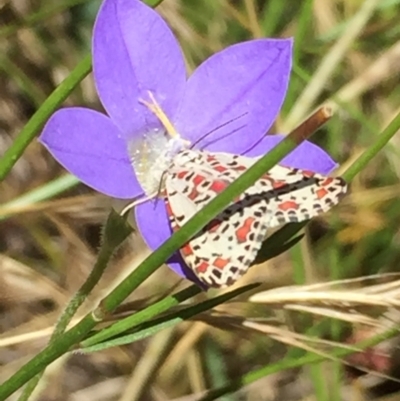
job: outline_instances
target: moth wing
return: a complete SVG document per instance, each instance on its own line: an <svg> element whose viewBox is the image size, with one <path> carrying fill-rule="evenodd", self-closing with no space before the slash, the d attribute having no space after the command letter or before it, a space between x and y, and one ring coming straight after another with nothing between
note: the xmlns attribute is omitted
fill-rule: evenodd
<svg viewBox="0 0 400 401"><path fill-rule="evenodd" d="M202 282L211 287L224 287L232 284L247 271L257 254L265 237L268 228L291 222L298 222L309 219L326 211L339 202L346 192L347 186L342 178L331 178L304 170L278 166L274 167L252 186L251 186L186 244L180 250L186 262ZM182 167L172 166L166 178L166 205L172 228L177 230L257 160L240 156L236 156L220 153L197 152L195 156Z"/></svg>

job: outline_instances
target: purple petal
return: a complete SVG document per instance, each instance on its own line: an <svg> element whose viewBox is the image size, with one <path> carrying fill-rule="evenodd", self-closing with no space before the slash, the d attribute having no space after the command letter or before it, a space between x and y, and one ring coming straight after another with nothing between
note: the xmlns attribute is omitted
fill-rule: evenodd
<svg viewBox="0 0 400 401"><path fill-rule="evenodd" d="M184 96L177 114L175 120L177 130L184 138L194 142L203 138L197 148L235 153L240 153L246 150L266 133L275 120L283 102L287 89L291 67L292 39L260 39L233 45L212 56L202 64L189 79Z"/></svg>
<svg viewBox="0 0 400 401"><path fill-rule="evenodd" d="M107 116L93 110L81 108L65 108L56 112L47 123L39 139L48 149L55 159L69 171L83 182L98 191L110 196L120 198L134 198L143 192L136 179L129 159L125 142L121 137L119 130Z"/></svg>
<svg viewBox="0 0 400 401"><path fill-rule="evenodd" d="M138 228L143 237L145 242L150 249L155 250L167 240L172 234L170 223L167 214L164 201L161 199L156 200L158 201L152 200L144 203L137 206L135 210L135 217ZM176 252L166 262L173 271L182 277L190 280L203 287L196 278L192 271L185 263L180 253Z"/></svg>
<svg viewBox="0 0 400 401"><path fill-rule="evenodd" d="M328 174L334 170L337 166L337 164L326 152L316 145L308 141L305 141L284 158L281 162L284 165L301 169L310 170L322 174ZM245 156L254 157L264 155L270 151L274 147L282 140L284 139L284 135L266 135L260 142L245 153Z"/></svg>
<svg viewBox="0 0 400 401"><path fill-rule="evenodd" d="M153 128L161 126L158 119L140 100L150 100L148 90L152 93L167 115L175 114L184 89L186 77L184 61L180 48L172 32L161 17L153 10L138 0L105 0L98 14L94 30L93 41L93 62L94 76L98 92L102 102L109 115L125 136L129 138L133 135L142 134L145 128Z"/></svg>

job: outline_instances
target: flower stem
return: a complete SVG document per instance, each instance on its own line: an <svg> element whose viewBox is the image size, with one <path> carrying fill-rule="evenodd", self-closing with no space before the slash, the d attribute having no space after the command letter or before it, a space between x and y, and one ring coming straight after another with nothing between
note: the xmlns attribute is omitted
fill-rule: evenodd
<svg viewBox="0 0 400 401"><path fill-rule="evenodd" d="M75 326L66 332L55 341L50 344L27 363L0 387L0 401L4 400L20 387L41 371L49 364L69 350L73 345L80 342L90 330L94 328L99 320L103 319L105 315L112 313L115 309L119 305L146 279L161 266L170 255L178 249L210 221L215 216L223 210L234 198L245 190L297 146L299 142L306 139L303 131L301 138L288 136L276 146L265 156L256 162L249 170L245 172L222 193L209 202L204 208L185 224L179 231L175 233L154 252L150 255L122 282L101 302L102 308L100 317L91 313L87 315Z"/></svg>
<svg viewBox="0 0 400 401"><path fill-rule="evenodd" d="M258 380L262 379L269 375L286 370L297 368L307 365L323 362L326 358L324 354L308 352L301 356L293 358L285 358L277 363L270 364L247 374L242 377L223 386L209 391L205 396L197 400L200 401L211 401L216 400L223 396L234 392L246 385L253 383ZM339 358L343 358L355 352L355 350L360 351L370 348L382 342L398 335L399 327L396 326L374 336L365 340L355 344L351 347L338 347L338 349L329 354L333 360L337 361Z"/></svg>
<svg viewBox="0 0 400 401"><path fill-rule="evenodd" d="M77 85L80 82L88 75L91 70L91 56L87 55L75 68L70 74L52 93L43 103L41 107L36 111L15 139L13 143L5 152L0 162L0 181L4 179L30 143L35 137L39 131L51 115L61 104L68 96Z"/></svg>
<svg viewBox="0 0 400 401"><path fill-rule="evenodd" d="M398 113L385 129L379 134L375 142L359 156L357 160L341 175L347 182L351 182L354 178L375 156L390 140L400 129L400 113ZM299 232L303 228L307 225L307 221L304 222L287 224L276 232L274 235L276 238L271 237L264 242L258 254L265 254L270 255L270 250L274 249L282 243L287 241ZM269 259L262 258L263 262Z"/></svg>
<svg viewBox="0 0 400 401"><path fill-rule="evenodd" d="M169 256L183 245L188 239L194 235L229 204L234 198L245 190L295 148L298 143L299 138L292 138L288 136L243 174L222 193L217 196L183 226L179 231L175 233L154 252L148 258L102 301L103 312L110 313L134 290L162 264ZM88 314L75 326L66 332L57 340L44 349L26 364L0 387L0 401L4 400L15 391L38 373L46 366L65 353L75 344L83 340L88 332L95 327L97 322L92 314ZM353 173L351 168L349 177L344 177L350 179L371 159L394 134L400 127L400 114L393 121L378 137L372 152L367 151L367 156L355 167Z"/></svg>
<svg viewBox="0 0 400 401"><path fill-rule="evenodd" d="M224 293L215 297L185 308L181 308L171 313L164 315L158 317L141 325L135 325L135 330L123 335L103 341L103 338L92 345L86 346L86 340L79 345L86 347L78 349L86 353L91 352L95 352L112 347L129 344L143 339L153 335L166 328L170 328L183 321L188 320L219 305L221 305L234 298L248 291L252 291L260 285L259 283L253 283ZM193 291L193 286L185 290L187 291Z"/></svg>
<svg viewBox="0 0 400 401"><path fill-rule="evenodd" d="M161 313L166 311L172 307L177 305L196 295L202 291L198 286L193 285L175 294L162 299L159 301L123 319L119 320L112 325L102 330L80 343L80 348L88 347L104 341L112 337L116 337L116 336ZM94 317L98 315L95 309L93 313Z"/></svg>
<svg viewBox="0 0 400 401"><path fill-rule="evenodd" d="M115 251L132 232L132 228L125 222L126 221L113 210L112 210L105 225L103 234L101 247L95 264L91 272L88 277L72 298L62 313L56 325L53 333L48 344L53 344L65 331L68 325L77 311L100 280L107 266L110 259ZM27 401L32 393L35 389L44 373L44 370L29 381L18 400L19 401Z"/></svg>
<svg viewBox="0 0 400 401"><path fill-rule="evenodd" d="M347 181L351 181L372 159L390 140L400 129L400 112L389 124L378 136L375 142L359 156L351 166L343 173L342 177Z"/></svg>
<svg viewBox="0 0 400 401"><path fill-rule="evenodd" d="M66 174L46 183L41 186L23 194L6 203L3 203L0 208L0 221L11 217L19 213L21 209L29 207L40 202L48 200L65 191L72 188L80 182L74 175Z"/></svg>

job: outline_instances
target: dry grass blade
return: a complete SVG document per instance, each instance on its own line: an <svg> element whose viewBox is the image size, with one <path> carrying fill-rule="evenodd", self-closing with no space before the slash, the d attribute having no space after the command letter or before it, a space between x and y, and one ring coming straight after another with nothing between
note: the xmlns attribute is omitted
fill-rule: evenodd
<svg viewBox="0 0 400 401"><path fill-rule="evenodd" d="M332 361L339 362L343 364L354 368L355 367L364 372L380 378L390 380L396 382L400 382L400 380L395 377L386 374L382 372L367 369L362 366L355 366L354 363L350 362L345 359L336 358L327 352L329 348L338 347L352 351L361 351L361 350L350 344L341 343L332 341L323 340L292 332L290 330L278 328L273 326L250 321L245 321L243 324L244 326L263 333L279 342L314 353ZM318 346L322 346L323 349L308 345L310 342Z"/></svg>
<svg viewBox="0 0 400 401"><path fill-rule="evenodd" d="M303 349L307 351L316 353L326 358L334 360L338 360L323 350L309 346L308 343L313 343L320 346L329 347L342 347L349 350L358 351L356 347L331 341L315 338L302 334L291 331L291 330L248 320L243 322L243 326L255 330L259 331L278 341L288 345Z"/></svg>
<svg viewBox="0 0 400 401"><path fill-rule="evenodd" d="M353 182L350 196L330 213L312 222L300 247L252 268L238 285L257 282L260 302L248 302L249 293L174 327L172 343L166 345L166 359L150 352L163 344L149 339L87 355L75 353L44 383L38 398L59 401L116 400L121 398L147 400L198 400L202 391L239 378L259 367L273 364L295 346L324 354L336 344L328 341L332 338L351 348L357 341L400 322L399 301L400 275L380 275L295 287L292 282L317 282L338 277L359 276L379 272L399 271L400 245L398 200L400 171L399 135ZM324 105L338 111L313 139L345 169L374 141L378 132L399 111L400 35L397 20L400 10L399 0L314 0L285 2L281 0L239 0L201 1L165 0L156 8L172 28L182 47L189 73L213 53L235 43L267 35L276 38L294 37L295 60L285 104L270 133L287 132L315 108ZM116 203L72 179L38 142L34 140L1 186L0 198L0 382L18 369L45 345L61 310L91 270L98 250L104 218ZM62 0L56 14L49 2L36 0L8 0L0 3L0 22L9 35L1 37L0 76L1 93L0 154L9 148L24 125L45 99L86 55L91 46L94 20L101 0ZM327 397L316 395L316 389L325 385L324 378L314 378L311 371L330 372L335 365L329 361L319 366L286 371L263 379L240 390L232 399L280 401L331 398L331 385L338 395L351 386L347 373L329 380ZM136 231L114 258L102 280L73 324L133 270L150 252ZM174 291L179 278L166 267L162 267L139 287L126 303L102 325L108 325L140 310ZM347 361L366 370L396 373L398 338ZM104 112L92 76L88 76L69 96L61 107L80 106ZM305 334L313 323L325 330L316 336L324 339L307 338ZM210 292L197 296L195 303L225 292ZM377 400L380 396L371 392L361 397ZM351 401L357 397L343 397L336 398ZM179 314L179 307L169 310Z"/></svg>
<svg viewBox="0 0 400 401"><path fill-rule="evenodd" d="M377 319L358 313L354 310L346 311L332 309L334 307L328 308L307 306L305 305L288 304L284 306L286 310L294 311L311 314L311 315L324 317L331 318L342 321L357 325L359 324L382 328L382 324Z"/></svg>
<svg viewBox="0 0 400 401"><path fill-rule="evenodd" d="M366 92L381 84L389 79L398 75L400 70L400 40L382 54L369 66L351 81L341 88L337 92L333 98L326 101L325 104L331 106L334 111L342 109L342 105L350 102Z"/></svg>
<svg viewBox="0 0 400 401"><path fill-rule="evenodd" d="M379 3L379 0L366 0L361 4L358 12L348 24L348 28L343 31L342 35L321 62L319 67L306 88L298 99L284 123L282 128L284 132L289 132L308 114L315 100L319 96L326 85L337 66L346 54L347 51L364 27L368 20L372 15L374 10Z"/></svg>
<svg viewBox="0 0 400 401"><path fill-rule="evenodd" d="M333 306L353 307L358 305L373 306L384 306L389 307L391 306L400 307L400 299L387 299L386 294L375 295L369 294L365 294L361 292L345 291L323 291L319 292L313 291L295 290L290 286L285 293L285 291L279 291L279 294L275 291L259 293L251 297L250 301L268 304L282 304L291 303L322 304L329 304Z"/></svg>
<svg viewBox="0 0 400 401"><path fill-rule="evenodd" d="M82 195L80 196L76 196L37 203L25 203L21 204L17 202L13 202L0 206L0 219L28 214L50 212L68 215L72 218L81 219L88 221L99 221L104 219L111 205L111 200L102 196L94 195Z"/></svg>
<svg viewBox="0 0 400 401"><path fill-rule="evenodd" d="M164 358L171 344L173 333L174 335L174 329L167 329L151 338L142 357L140 358L127 383L123 393L119 399L119 401L134 401L141 400L146 389L153 376L157 374L163 363Z"/></svg>
<svg viewBox="0 0 400 401"><path fill-rule="evenodd" d="M333 282L313 284L312 285L283 287L267 291L260 292L251 296L249 301L253 302L267 304L279 304L284 305L289 303L326 305L344 307L366 306L395 307L400 306L400 280L396 280L382 284L373 284L358 288L347 289L349 284L356 284L365 283L370 280L380 278L397 277L397 274L391 274L386 276L380 275L353 279L339 280ZM331 288L342 285L343 289L334 290Z"/></svg>

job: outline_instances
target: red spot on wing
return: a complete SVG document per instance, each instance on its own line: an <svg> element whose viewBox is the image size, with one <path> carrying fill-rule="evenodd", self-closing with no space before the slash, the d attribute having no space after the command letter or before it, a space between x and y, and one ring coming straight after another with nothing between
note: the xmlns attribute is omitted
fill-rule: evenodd
<svg viewBox="0 0 400 401"><path fill-rule="evenodd" d="M222 270L229 262L228 260L218 257L218 259L217 257L213 263L213 266L217 267L217 268Z"/></svg>
<svg viewBox="0 0 400 401"><path fill-rule="evenodd" d="M278 207L280 210L285 211L292 209L298 209L299 207L298 203L294 201L287 201L280 203Z"/></svg>
<svg viewBox="0 0 400 401"><path fill-rule="evenodd" d="M256 218L252 217L247 217L244 221L241 227L238 228L235 232L237 240L240 243L246 242L248 234L251 232L252 226Z"/></svg>
<svg viewBox="0 0 400 401"><path fill-rule="evenodd" d="M193 251L190 245L189 244L185 244L180 250L183 256L186 257L184 256L189 256L193 254Z"/></svg>
<svg viewBox="0 0 400 401"><path fill-rule="evenodd" d="M167 213L169 216L173 216L173 214L170 203L169 203L167 199L165 203Z"/></svg>
<svg viewBox="0 0 400 401"><path fill-rule="evenodd" d="M219 193L223 191L227 186L227 183L224 181L220 180L217 180L213 181L210 187L210 190L214 191L215 193Z"/></svg>
<svg viewBox="0 0 400 401"><path fill-rule="evenodd" d="M330 177L326 177L324 181L323 181L321 185L325 186L329 186L334 180L334 178Z"/></svg>
<svg viewBox="0 0 400 401"><path fill-rule="evenodd" d="M285 186L288 184L284 181L278 180L271 180L272 187L275 189L277 189Z"/></svg>
<svg viewBox="0 0 400 401"><path fill-rule="evenodd" d="M193 177L193 184L196 185L200 185L205 179L205 177L201 175L198 174Z"/></svg>
<svg viewBox="0 0 400 401"><path fill-rule="evenodd" d="M194 185L192 190L188 196L189 199L194 200L199 196L199 191L198 193L197 186L199 185L207 179L203 176L198 174L192 178L192 181Z"/></svg>
<svg viewBox="0 0 400 401"><path fill-rule="evenodd" d="M204 261L202 262L197 265L196 265L195 269L197 273L204 273L208 270L209 266L210 265L206 262Z"/></svg>
<svg viewBox="0 0 400 401"><path fill-rule="evenodd" d="M189 199L194 200L199 196L199 193L195 187L194 187L191 192L188 196Z"/></svg>
<svg viewBox="0 0 400 401"><path fill-rule="evenodd" d="M227 168L226 167L221 165L216 165L218 166L213 166L213 170L217 171L218 172L223 172L227 171Z"/></svg>
<svg viewBox="0 0 400 401"><path fill-rule="evenodd" d="M182 179L184 179L186 177L187 173L187 172L188 171L184 170L182 171L181 171L177 173L176 174L177 178Z"/></svg>
<svg viewBox="0 0 400 401"><path fill-rule="evenodd" d="M316 191L315 192L316 195L318 199L321 199L325 197L328 193L328 192L325 188L321 188Z"/></svg>
<svg viewBox="0 0 400 401"><path fill-rule="evenodd" d="M301 174L305 177L312 177L316 174L314 172L307 170L301 170Z"/></svg>

